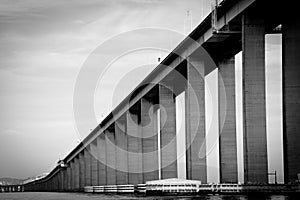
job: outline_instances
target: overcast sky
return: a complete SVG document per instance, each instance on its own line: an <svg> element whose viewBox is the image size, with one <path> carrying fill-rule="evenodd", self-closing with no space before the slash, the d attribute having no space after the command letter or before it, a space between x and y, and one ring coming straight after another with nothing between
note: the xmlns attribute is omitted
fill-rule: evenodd
<svg viewBox="0 0 300 200"><path fill-rule="evenodd" d="M103 53L111 58L118 58L118 49L133 41L150 41L159 43L164 50L142 49L121 57L114 61L104 77L99 81L95 96L95 114L98 122L130 92L157 64L157 57L163 57L167 52L175 47L193 27L197 26L210 10L209 1L193 0L116 0L112 1L100 0L76 0L70 1L62 0L58 1L54 0L0 0L0 149L0 177L13 177L24 178L52 170L59 158L64 158L78 143L85 135L78 134L73 113L73 93L78 74L92 53L102 47L103 43L125 32L132 31L131 38L127 38L121 43L114 43ZM268 139L279 137L281 133L281 108L277 105L281 103L280 84L281 79L280 62L280 36L267 37L267 84ZM271 166L270 170L282 171L281 154L278 145L282 145L280 139L271 139L268 145L272 154L269 160ZM212 137L207 148L213 149L208 163L212 166L209 180L216 181L217 177L212 175L217 172L215 155L219 147L215 146L217 125L207 131ZM241 84L237 89L237 111L239 150L241 150L241 104ZM168 34L151 34L154 32L137 33L133 30L147 27L154 27L175 33L170 38ZM207 81L212 88L216 88L216 70L207 77ZM241 58L240 54L237 58L237 83L241 83ZM92 121L85 124L86 133L98 124ZM213 116L217 111L208 109L208 115ZM212 94L210 98L214 98L216 90L211 90ZM242 153L240 153L239 162L241 167ZM103 69L107 68L100 63L99 68Z"/></svg>

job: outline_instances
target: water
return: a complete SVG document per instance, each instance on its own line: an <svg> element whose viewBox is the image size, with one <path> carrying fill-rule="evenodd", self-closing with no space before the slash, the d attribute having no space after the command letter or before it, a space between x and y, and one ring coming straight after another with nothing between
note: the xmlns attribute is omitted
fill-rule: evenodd
<svg viewBox="0 0 300 200"><path fill-rule="evenodd" d="M180 200L192 200L196 199L203 200L257 200L255 199L262 200L285 200L300 199L299 197L292 196L276 195L267 196L262 195L258 196L233 195L212 195L192 196L194 197L188 196L166 196L162 197L156 196L150 196L144 197L146 196L130 195L111 195L97 194L75 193L51 193L43 192L45 193L39 192L25 192L23 193L0 193L0 200L95 200L103 200L122 199L126 200L131 199L154 200L169 200L173 199Z"/></svg>

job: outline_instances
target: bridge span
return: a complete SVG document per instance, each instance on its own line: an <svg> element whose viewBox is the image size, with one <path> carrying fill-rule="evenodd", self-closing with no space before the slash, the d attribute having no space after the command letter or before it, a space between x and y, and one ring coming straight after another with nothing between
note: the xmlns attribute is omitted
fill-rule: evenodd
<svg viewBox="0 0 300 200"><path fill-rule="evenodd" d="M186 143L186 178L192 180L199 180L203 183L207 183L207 164L205 148L206 144L205 133L205 76L218 67L219 81L219 119L220 123L219 154L220 159L219 166L221 183L238 183L235 101L235 63L234 56L242 50L242 66L243 70L242 79L243 108L244 178L245 183L268 183L268 169L266 123L265 55L265 34L273 34L282 33L283 115L284 183L295 182L300 171L300 115L300 23L295 13L289 11L282 1L258 0L225 0L217 7L217 17L212 27L212 14L203 20L146 78L135 90L131 93L69 154L44 178L24 185L24 191L83 191L84 186L101 185L116 185L131 184L136 185L147 181L177 177L176 120L175 98L184 92L185 97ZM199 148L202 148L201 156L199 156ZM157 141L160 136L160 147Z"/></svg>

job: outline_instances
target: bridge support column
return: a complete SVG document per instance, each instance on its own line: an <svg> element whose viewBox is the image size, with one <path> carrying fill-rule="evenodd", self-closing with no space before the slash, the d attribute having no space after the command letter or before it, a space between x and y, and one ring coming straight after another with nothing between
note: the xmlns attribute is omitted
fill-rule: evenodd
<svg viewBox="0 0 300 200"><path fill-rule="evenodd" d="M71 180L70 186L72 187L70 188L73 192L75 188L75 169L74 160L72 160L70 164L70 170L71 168L70 172L71 176L70 182ZM51 189L53 192L54 183L52 178L51 181Z"/></svg>
<svg viewBox="0 0 300 200"><path fill-rule="evenodd" d="M106 177L107 185L115 185L116 183L116 162L115 143L115 129L114 124L113 124L105 130L106 148L106 164L107 162L106 169Z"/></svg>
<svg viewBox="0 0 300 200"><path fill-rule="evenodd" d="M297 174L300 173L300 137L299 133L300 127L300 60L299 56L300 48L300 24L297 17L293 15L297 13L289 14L288 13L282 25L283 35L282 34L283 54L283 99L283 131L284 165L284 178L286 183L291 182L295 182L297 179Z"/></svg>
<svg viewBox="0 0 300 200"><path fill-rule="evenodd" d="M128 152L128 169L129 171L128 176L128 180L129 184L134 184L134 185L138 184L143 183L143 179L142 168L143 170L142 161L142 147L141 128L140 124L141 118L140 111L141 113L141 103L139 100L136 104L131 107L127 113L127 130Z"/></svg>
<svg viewBox="0 0 300 200"><path fill-rule="evenodd" d="M91 184L91 161L90 148L91 147L87 146L84 151L85 169L85 186L90 186Z"/></svg>
<svg viewBox="0 0 300 200"><path fill-rule="evenodd" d="M55 176L55 190L56 192L59 191L59 176L58 172ZM39 190L39 183L37 186L37 190Z"/></svg>
<svg viewBox="0 0 300 200"><path fill-rule="evenodd" d="M106 185L106 147L105 134L103 133L101 133L97 139L97 148L99 161L98 164L98 185Z"/></svg>
<svg viewBox="0 0 300 200"><path fill-rule="evenodd" d="M219 63L218 76L219 106L219 152L220 158L219 162L220 176L220 183L238 183L237 157L237 152L236 129L236 120L235 97L235 61L234 57L229 59L225 59Z"/></svg>
<svg viewBox="0 0 300 200"><path fill-rule="evenodd" d="M63 172L63 191L67 191L68 189L67 183L68 183L67 179L68 179L67 173L67 169L64 169ZM46 185L45 187L46 183L43 184L44 190L46 190Z"/></svg>
<svg viewBox="0 0 300 200"><path fill-rule="evenodd" d="M159 85L159 94L160 116L160 133L161 131L160 139L161 145L160 143L161 155L161 179L173 178L177 178L177 153L176 130L176 115L175 96L171 84L169 84L167 80L163 80Z"/></svg>
<svg viewBox="0 0 300 200"><path fill-rule="evenodd" d="M243 54L242 52L243 64L243 116L244 124L243 122L244 130L244 179L245 183L249 182L262 183L267 183L268 181L267 151L266 130L266 120L265 75L265 27L263 18L259 14L253 12L244 14L242 21L242 46Z"/></svg>
<svg viewBox="0 0 300 200"><path fill-rule="evenodd" d="M67 174L67 191L70 191L71 189L71 162L68 163ZM48 181L47 184L46 191L48 188Z"/></svg>
<svg viewBox="0 0 300 200"><path fill-rule="evenodd" d="M78 156L74 158L74 166L75 164L74 169L75 167L74 172L74 182L75 186L74 187L76 191L78 191L80 187L80 168L79 164L80 165Z"/></svg>
<svg viewBox="0 0 300 200"><path fill-rule="evenodd" d="M187 60L187 81L185 97L186 99L186 150L187 148L186 157L186 175L187 179L196 180L201 180L202 183L207 183L206 151L205 126L205 79L204 81L205 74L204 63L193 57L189 57Z"/></svg>
<svg viewBox="0 0 300 200"><path fill-rule="evenodd" d="M157 127L158 129L157 118L157 110L154 106L154 104L158 104L158 96L157 92L153 88L146 96L141 99L141 116L142 136L142 140L143 162L143 170L144 182L152 180L159 180L158 151L158 132Z"/></svg>
<svg viewBox="0 0 300 200"><path fill-rule="evenodd" d="M126 124L126 114L123 114L120 118L116 120L115 125L115 133L116 153L116 181L118 185L127 184L128 184L128 168L127 149L127 143Z"/></svg>
<svg viewBox="0 0 300 200"><path fill-rule="evenodd" d="M65 191L64 182L64 174L65 170L63 168L60 172L60 191L63 191L61 192ZM42 187L44 191L44 184L42 184Z"/></svg>
<svg viewBox="0 0 300 200"><path fill-rule="evenodd" d="M84 153L86 152L82 151L79 155L79 160L80 174L79 172L80 179L79 184L80 182L80 189L82 192L85 185L85 162Z"/></svg>
<svg viewBox="0 0 300 200"><path fill-rule="evenodd" d="M93 141L90 145L91 151L91 185L96 186L98 185L98 162L97 155L98 157L97 150L97 140Z"/></svg>

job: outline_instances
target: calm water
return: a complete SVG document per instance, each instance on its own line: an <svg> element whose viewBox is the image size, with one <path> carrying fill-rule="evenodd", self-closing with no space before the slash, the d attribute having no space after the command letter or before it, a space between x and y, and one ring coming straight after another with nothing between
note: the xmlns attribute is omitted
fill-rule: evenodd
<svg viewBox="0 0 300 200"><path fill-rule="evenodd" d="M34 193L28 192L23 193L0 193L0 200L88 200L105 199L109 200L116 199L126 199L124 200L132 199L153 200L157 199L158 200L167 200L171 199L182 200L190 200L194 199L205 200L252 200L256 199L263 200L283 200L300 199L296 197L279 195L265 196L253 196L233 195L235 196L227 195L209 195L192 197L178 196L159 197L157 196L153 197L149 196L146 197L133 195L107 195L95 194L73 193L40 193L38 192Z"/></svg>

